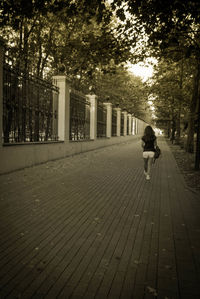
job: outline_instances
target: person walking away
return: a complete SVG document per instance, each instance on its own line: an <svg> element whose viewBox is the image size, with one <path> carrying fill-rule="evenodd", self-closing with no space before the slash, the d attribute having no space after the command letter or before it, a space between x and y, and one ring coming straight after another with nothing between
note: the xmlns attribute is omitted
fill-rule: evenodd
<svg viewBox="0 0 200 299"><path fill-rule="evenodd" d="M146 177L147 180L150 180L150 174L155 152L155 148L157 145L157 139L155 135L155 133L151 126L147 126L144 131L144 134L142 138L143 157L144 161L144 173Z"/></svg>

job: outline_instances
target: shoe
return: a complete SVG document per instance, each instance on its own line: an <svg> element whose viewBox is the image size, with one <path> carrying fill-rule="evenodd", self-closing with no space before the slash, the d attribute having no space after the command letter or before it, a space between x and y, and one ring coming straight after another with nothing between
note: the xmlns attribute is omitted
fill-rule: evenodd
<svg viewBox="0 0 200 299"><path fill-rule="evenodd" d="M150 180L150 177L147 173L146 179L149 180Z"/></svg>

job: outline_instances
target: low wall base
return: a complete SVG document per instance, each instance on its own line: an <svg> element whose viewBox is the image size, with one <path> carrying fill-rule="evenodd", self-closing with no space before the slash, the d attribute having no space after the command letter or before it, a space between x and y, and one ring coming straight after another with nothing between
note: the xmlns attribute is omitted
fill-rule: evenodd
<svg viewBox="0 0 200 299"><path fill-rule="evenodd" d="M43 163L53 160L59 159L84 152L94 150L103 147L125 142L137 140L139 137L138 135L132 136L125 136L108 138L104 138L95 140L85 141L58 142L52 143L45 143L23 144L7 145L1 146L0 151L0 174L8 173L14 171L24 168L29 167Z"/></svg>

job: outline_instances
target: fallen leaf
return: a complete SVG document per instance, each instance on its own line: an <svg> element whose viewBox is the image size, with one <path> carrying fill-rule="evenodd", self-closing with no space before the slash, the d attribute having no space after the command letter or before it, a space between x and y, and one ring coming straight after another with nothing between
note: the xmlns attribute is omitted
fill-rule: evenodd
<svg viewBox="0 0 200 299"><path fill-rule="evenodd" d="M173 268L172 267L171 265L165 265L165 268L169 270Z"/></svg>
<svg viewBox="0 0 200 299"><path fill-rule="evenodd" d="M147 286L147 289L149 292L150 293L154 296L157 296L158 294L156 290L156 289L153 288L149 286Z"/></svg>
<svg viewBox="0 0 200 299"><path fill-rule="evenodd" d="M122 259L118 256L116 256L115 259L119 260Z"/></svg>
<svg viewBox="0 0 200 299"><path fill-rule="evenodd" d="M100 223L100 218L96 217L95 219L94 217L94 222L99 223Z"/></svg>

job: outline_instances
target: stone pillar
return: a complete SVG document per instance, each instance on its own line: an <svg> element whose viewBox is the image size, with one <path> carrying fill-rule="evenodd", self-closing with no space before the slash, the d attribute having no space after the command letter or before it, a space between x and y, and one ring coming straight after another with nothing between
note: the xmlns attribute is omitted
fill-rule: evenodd
<svg viewBox="0 0 200 299"><path fill-rule="evenodd" d="M132 133L132 117L130 113L128 115L128 135L131 135Z"/></svg>
<svg viewBox="0 0 200 299"><path fill-rule="evenodd" d="M2 146L3 142L2 138L3 134L3 71L4 55L4 43L2 39L0 39L0 137L0 147Z"/></svg>
<svg viewBox="0 0 200 299"><path fill-rule="evenodd" d="M138 132L138 120L139 119L135 118L135 133L137 136Z"/></svg>
<svg viewBox="0 0 200 299"><path fill-rule="evenodd" d="M97 96L95 95L87 95L88 100L90 103L90 138L91 140L95 140L97 137Z"/></svg>
<svg viewBox="0 0 200 299"><path fill-rule="evenodd" d="M58 134L59 140L64 141L69 141L69 137L70 119L70 88L69 81L65 75L56 75L58 76L53 76L53 84L59 87L58 106Z"/></svg>
<svg viewBox="0 0 200 299"><path fill-rule="evenodd" d="M128 112L124 111L122 113L124 116L124 129L123 136L127 136L127 113Z"/></svg>
<svg viewBox="0 0 200 299"><path fill-rule="evenodd" d="M107 111L106 126L106 136L107 138L111 138L112 134L112 103L103 103L105 106Z"/></svg>
<svg viewBox="0 0 200 299"><path fill-rule="evenodd" d="M117 113L117 131L116 129L117 133L116 135L119 136L121 135L121 108L114 108Z"/></svg>
<svg viewBox="0 0 200 299"><path fill-rule="evenodd" d="M136 135L136 130L135 117L132 117L132 135Z"/></svg>

